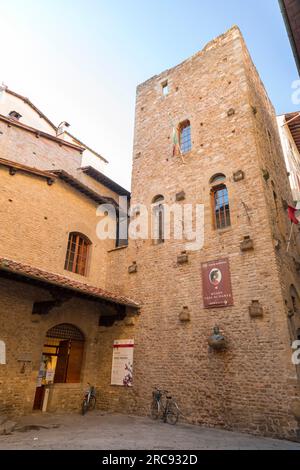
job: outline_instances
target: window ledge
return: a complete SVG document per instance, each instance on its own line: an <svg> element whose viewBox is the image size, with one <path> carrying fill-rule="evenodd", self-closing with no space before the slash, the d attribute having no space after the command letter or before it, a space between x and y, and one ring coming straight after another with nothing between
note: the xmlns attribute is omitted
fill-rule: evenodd
<svg viewBox="0 0 300 470"><path fill-rule="evenodd" d="M125 246L116 247L110 250L108 250L108 254L109 253L121 250L129 247L127 246L129 245L123 245Z"/></svg>
<svg viewBox="0 0 300 470"><path fill-rule="evenodd" d="M85 274L81 274L71 271L64 269L64 271L66 274L66 275L70 276L74 276L74 278L79 278L77 279L83 280L87 278L88 276Z"/></svg>
<svg viewBox="0 0 300 470"><path fill-rule="evenodd" d="M165 244L165 240L162 242L157 242L152 240L152 246L164 246Z"/></svg>
<svg viewBox="0 0 300 470"><path fill-rule="evenodd" d="M183 153L182 152L182 156L183 158L188 157L192 154L192 149L187 152Z"/></svg>
<svg viewBox="0 0 300 470"><path fill-rule="evenodd" d="M228 227L221 229L215 229L214 232L221 235L222 234L229 232L231 232L233 229L231 225L230 227Z"/></svg>

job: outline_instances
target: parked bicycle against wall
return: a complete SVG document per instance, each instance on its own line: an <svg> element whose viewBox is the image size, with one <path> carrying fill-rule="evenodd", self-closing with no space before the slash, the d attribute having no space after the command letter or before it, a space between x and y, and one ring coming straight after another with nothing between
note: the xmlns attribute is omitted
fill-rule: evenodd
<svg viewBox="0 0 300 470"><path fill-rule="evenodd" d="M152 393L152 399L151 408L150 412L152 419L156 419L161 418L165 422L175 425L179 419L180 411L178 406L175 400L169 395L167 390L161 390L155 387L154 391Z"/></svg>
<svg viewBox="0 0 300 470"><path fill-rule="evenodd" d="M88 383L89 388L86 390L84 398L82 404L82 414L84 415L88 410L92 410L95 409L96 403L96 388Z"/></svg>

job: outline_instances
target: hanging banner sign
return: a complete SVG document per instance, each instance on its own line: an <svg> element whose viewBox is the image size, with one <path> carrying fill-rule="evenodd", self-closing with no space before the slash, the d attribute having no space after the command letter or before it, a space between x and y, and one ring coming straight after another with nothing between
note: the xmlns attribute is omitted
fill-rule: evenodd
<svg viewBox="0 0 300 470"><path fill-rule="evenodd" d="M132 386L133 378L133 361L134 339L128 339L126 340L115 340L113 346L112 370L111 377L111 384L114 385L128 386Z"/></svg>
<svg viewBox="0 0 300 470"><path fill-rule="evenodd" d="M201 264L202 272L203 298L204 307L206 308L225 307L233 305L233 300L229 265L229 261L227 258Z"/></svg>
<svg viewBox="0 0 300 470"><path fill-rule="evenodd" d="M6 350L5 343L4 341L0 340L0 364L6 364Z"/></svg>

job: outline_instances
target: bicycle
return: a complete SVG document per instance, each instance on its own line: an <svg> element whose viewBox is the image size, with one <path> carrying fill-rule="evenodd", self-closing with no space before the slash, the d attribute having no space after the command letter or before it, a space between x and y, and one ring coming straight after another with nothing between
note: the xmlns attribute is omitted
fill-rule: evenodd
<svg viewBox="0 0 300 470"><path fill-rule="evenodd" d="M96 392L95 387L91 385L88 383L89 388L86 390L84 398L82 403L82 407L81 411L83 416L88 410L92 410L95 409L96 403Z"/></svg>
<svg viewBox="0 0 300 470"><path fill-rule="evenodd" d="M160 417L164 422L168 422L170 424L175 425L179 419L180 411L176 402L168 393L170 393L166 390L161 390L155 387L154 391L152 393L152 399L151 408L150 412L152 419L157 419Z"/></svg>

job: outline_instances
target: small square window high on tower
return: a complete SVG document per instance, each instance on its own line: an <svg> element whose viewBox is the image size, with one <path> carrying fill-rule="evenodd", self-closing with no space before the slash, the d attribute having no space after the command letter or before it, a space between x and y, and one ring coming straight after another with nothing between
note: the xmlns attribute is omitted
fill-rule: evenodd
<svg viewBox="0 0 300 470"><path fill-rule="evenodd" d="M162 83L162 92L163 96L167 96L169 94L169 90L168 81L166 81Z"/></svg>

